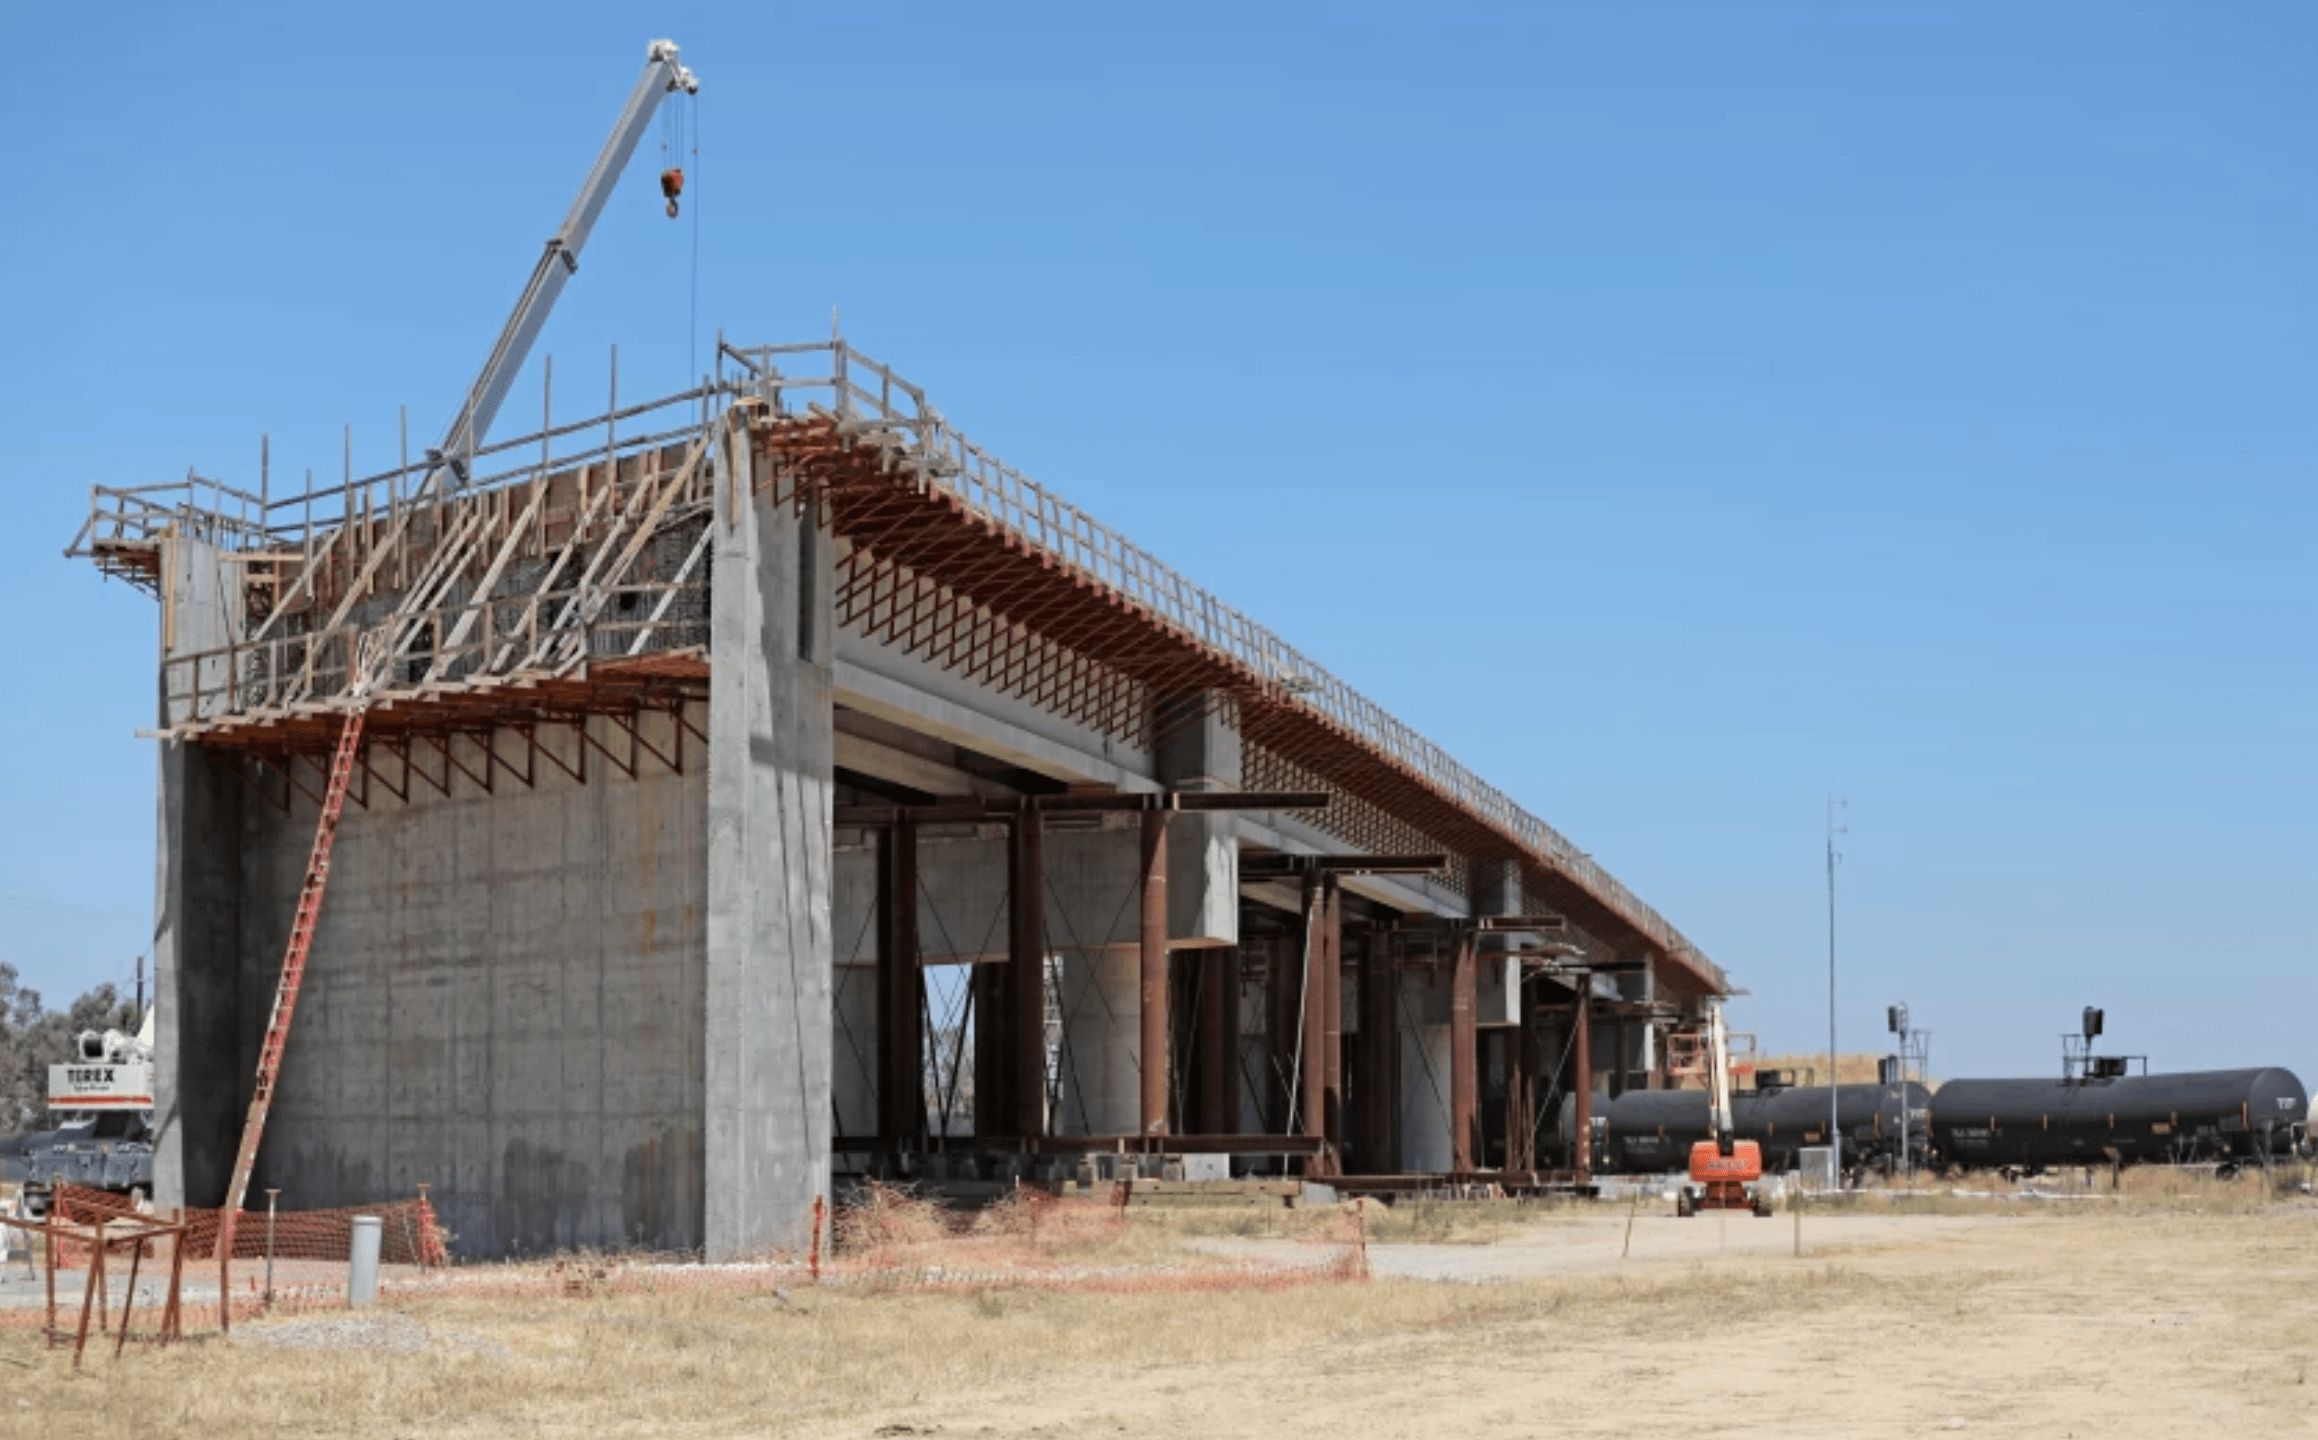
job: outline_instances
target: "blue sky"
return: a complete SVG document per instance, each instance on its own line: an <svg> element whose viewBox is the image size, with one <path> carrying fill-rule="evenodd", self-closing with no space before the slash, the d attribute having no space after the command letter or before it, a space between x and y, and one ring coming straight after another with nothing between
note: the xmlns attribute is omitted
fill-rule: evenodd
<svg viewBox="0 0 2318 1440"><path fill-rule="evenodd" d="M601 393L615 341L625 395L680 389L719 326L746 341L846 334L923 385L958 425L1302 646L1590 849L1750 987L1734 1018L1775 1047L1825 1040L1825 798L1849 796L1841 897L1845 1032L1874 1044L1887 1000L1910 1000L1942 1074L2045 1072L2080 1005L2105 1004L2115 1045L2173 1067L2282 1062L2318 1079L2306 1018L2317 1006L2318 614L2318 194L2315 12L2301 5L1071 6L553 7L111 7L91 21L8 8L0 33L44 78L8 88L0 233L1 611L12 619L0 745L0 951L55 1000L127 972L151 931L153 606L61 557L91 485L254 476L263 431L281 468L334 472L351 421L358 466L390 459L398 404L429 438L447 419L658 34L676 37L704 81L691 212L666 220L642 151L543 340L571 410ZM537 413L527 378L507 414Z"/></svg>

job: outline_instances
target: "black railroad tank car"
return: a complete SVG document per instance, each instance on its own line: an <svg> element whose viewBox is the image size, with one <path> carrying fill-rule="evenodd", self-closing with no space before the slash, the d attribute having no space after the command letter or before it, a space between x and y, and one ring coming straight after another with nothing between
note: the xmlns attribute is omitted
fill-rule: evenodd
<svg viewBox="0 0 2318 1440"><path fill-rule="evenodd" d="M2068 1080L2050 1079L1957 1079L1943 1085L1932 1100L1934 1150L1943 1161L1962 1168L2029 1170L2136 1163L2239 1163L2292 1154L2307 1136L2309 1096L2298 1077L2281 1067Z"/></svg>
<svg viewBox="0 0 2318 1440"><path fill-rule="evenodd" d="M1615 1099L1596 1098L1601 1133L1594 1164L1609 1173L1653 1173L1683 1170L1695 1143L1711 1139L1708 1096L1704 1090L1631 1090ZM1825 1145L1830 1106L1829 1086L1803 1086L1735 1091L1732 1102L1734 1137L1759 1144L1766 1172L1797 1168L1802 1147ZM1836 1104L1847 1166L1896 1161L1903 1103L1895 1088L1877 1083L1838 1086ZM1918 1155L1928 1155L1928 1135L1923 1122L1931 1097L1923 1085L1906 1086L1906 1108L1915 1114L1913 1148ZM1559 1132L1565 1157L1575 1104L1565 1101Z"/></svg>

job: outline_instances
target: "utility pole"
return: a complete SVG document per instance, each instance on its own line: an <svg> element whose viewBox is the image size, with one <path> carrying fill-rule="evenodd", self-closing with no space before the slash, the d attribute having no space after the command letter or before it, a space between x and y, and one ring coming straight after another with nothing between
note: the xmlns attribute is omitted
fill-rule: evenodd
<svg viewBox="0 0 2318 1440"><path fill-rule="evenodd" d="M1837 825L1837 810L1848 802L1830 796L1828 801L1826 854L1828 898L1829 974L1829 1048L1830 1114L1829 1139L1836 1189L1842 1188L1842 1178L1838 1062L1836 940L1836 870L1840 857L1836 844L1836 836L1847 833L1847 827Z"/></svg>

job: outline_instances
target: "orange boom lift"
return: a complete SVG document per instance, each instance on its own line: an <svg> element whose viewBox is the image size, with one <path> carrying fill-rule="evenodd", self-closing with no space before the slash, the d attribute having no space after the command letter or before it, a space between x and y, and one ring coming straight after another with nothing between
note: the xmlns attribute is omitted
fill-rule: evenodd
<svg viewBox="0 0 2318 1440"><path fill-rule="evenodd" d="M1719 1003L1710 1007L1708 1026L1710 1053L1710 1122L1714 1138L1694 1143L1689 1160L1689 1183L1678 1193L1677 1215L1688 1216L1703 1210L1752 1210L1757 1216L1769 1216L1772 1208L1761 1190L1762 1166L1760 1147L1756 1140L1735 1140L1730 1087L1727 1032Z"/></svg>

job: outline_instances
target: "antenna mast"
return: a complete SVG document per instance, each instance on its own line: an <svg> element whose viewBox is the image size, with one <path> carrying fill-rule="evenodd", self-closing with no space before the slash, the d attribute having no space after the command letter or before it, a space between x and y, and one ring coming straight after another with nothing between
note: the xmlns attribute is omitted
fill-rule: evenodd
<svg viewBox="0 0 2318 1440"><path fill-rule="evenodd" d="M1840 859L1835 837L1847 833L1847 827L1837 824L1838 810L1848 802L1831 796L1827 803L1827 843L1826 847L1828 904L1829 974L1829 1048L1830 1114L1829 1137L1835 1186L1840 1190L1843 1176L1841 1148L1838 1064L1836 957L1836 869Z"/></svg>

